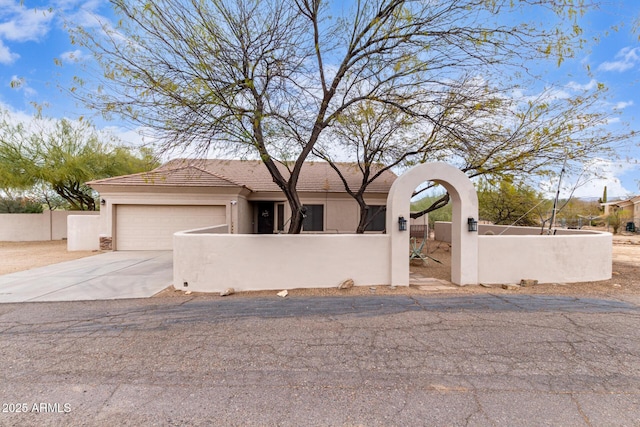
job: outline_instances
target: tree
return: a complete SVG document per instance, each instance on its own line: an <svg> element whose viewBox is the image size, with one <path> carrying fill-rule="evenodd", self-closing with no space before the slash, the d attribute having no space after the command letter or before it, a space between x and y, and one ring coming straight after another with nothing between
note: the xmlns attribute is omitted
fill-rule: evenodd
<svg viewBox="0 0 640 427"><path fill-rule="evenodd" d="M479 214L480 218L501 225L508 225L531 226L538 224L535 208L543 202L543 198L532 189L522 184L516 185L503 179L499 184L492 185L485 181L482 181L478 190Z"/></svg>
<svg viewBox="0 0 640 427"><path fill-rule="evenodd" d="M415 116L390 109L388 105L377 107L372 103L351 108L341 114L327 132L329 143L320 142L313 153L331 163L335 161L332 152L357 162L364 177L359 188L351 190L343 178L346 190L361 205L361 223L367 216L363 195L370 184L387 169L410 166L418 162L445 160L456 165L471 177L487 176L491 179L512 179L511 176L552 175L557 164L565 164L564 159L583 164L592 157L611 152L616 143L626 138L627 134L610 132L602 125L608 121L612 113L598 109L606 89L599 84L558 98L550 88L533 100L528 95L504 97L499 91L472 81L466 81L460 86L450 85L449 90L438 103L430 106L432 121L427 123ZM411 214L414 219L439 208L450 201L446 193L431 205ZM376 173L371 173L370 165L376 165Z"/></svg>
<svg viewBox="0 0 640 427"><path fill-rule="evenodd" d="M43 213L43 205L36 200L31 199L22 197L20 198L0 197L0 213Z"/></svg>
<svg viewBox="0 0 640 427"><path fill-rule="evenodd" d="M592 221L601 217L602 213L600 210L600 204L596 201L590 201L573 198L563 201L563 210L558 213L558 218L570 227L573 227L583 225L591 225Z"/></svg>
<svg viewBox="0 0 640 427"><path fill-rule="evenodd" d="M450 222L452 219L452 206L448 203L447 192L434 195L429 195L411 203L411 208L412 212L422 212L431 207L440 204L442 205L436 209L431 210L429 213L428 220L429 226L432 230L435 226L435 222L439 221ZM447 198L447 202L443 205L437 201L444 199L442 198Z"/></svg>
<svg viewBox="0 0 640 427"><path fill-rule="evenodd" d="M325 139L331 143L320 142L313 151L314 155L328 162L341 179L346 192L356 200L360 209L360 217L356 233L363 233L376 216L381 213L381 207L374 213L365 200L365 193L368 187L386 171L399 165L407 159L428 149L435 150L438 141L427 135L417 138L411 134L417 121L415 117L404 113L391 105L378 106L372 102L361 102L337 116L335 123L328 129ZM357 188L352 188L331 154L334 151L349 153L350 157L354 157L362 178Z"/></svg>
<svg viewBox="0 0 640 427"><path fill-rule="evenodd" d="M391 107L439 127L429 107L444 100L452 87L479 75L495 76L500 72L501 92L513 86L506 77L525 70L526 61L552 57L560 62L580 44L580 29L576 21L586 7L571 0L528 0L515 3L509 0L464 0L445 2L397 0L358 0L349 7L331 9L328 3L320 0L217 0L206 2L174 0L142 1L111 0L121 18L115 29L105 22L98 31L79 27L73 40L89 48L98 60L104 80L99 88L92 88L79 78L71 90L90 106L110 115L114 113L156 130L163 141L162 149L189 149L202 154L214 150L241 155L259 156L287 198L292 212L289 233L301 231L303 214L296 187L301 169L325 132L344 113L364 102ZM531 25L520 21L527 13L543 15L547 25ZM275 164L284 163L288 172L282 174Z"/></svg>
<svg viewBox="0 0 640 427"><path fill-rule="evenodd" d="M157 165L156 159L148 149L141 150L140 156L136 156L130 149L103 141L104 137L97 133L91 125L83 121L71 122L64 119L53 124L49 121L41 121L39 129L27 129L21 124L12 124L5 120L0 127L0 165L2 185L6 193L15 190L39 194L51 208L59 205L60 201L51 195L51 191L68 203L69 207L74 210L96 210L96 204L93 191L84 183L90 180L150 170Z"/></svg>

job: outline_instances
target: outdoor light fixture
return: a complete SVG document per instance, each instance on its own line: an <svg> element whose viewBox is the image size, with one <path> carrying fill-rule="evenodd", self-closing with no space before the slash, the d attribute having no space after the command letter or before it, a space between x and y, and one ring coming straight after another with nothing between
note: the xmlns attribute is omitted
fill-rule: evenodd
<svg viewBox="0 0 640 427"><path fill-rule="evenodd" d="M398 217L399 231L406 231L407 229L407 220L402 216Z"/></svg>
<svg viewBox="0 0 640 427"><path fill-rule="evenodd" d="M103 207L106 203L105 199L101 199L100 202L100 203Z"/></svg>
<svg viewBox="0 0 640 427"><path fill-rule="evenodd" d="M471 232L477 232L478 230L478 221L471 217L469 218L468 219L468 231Z"/></svg>

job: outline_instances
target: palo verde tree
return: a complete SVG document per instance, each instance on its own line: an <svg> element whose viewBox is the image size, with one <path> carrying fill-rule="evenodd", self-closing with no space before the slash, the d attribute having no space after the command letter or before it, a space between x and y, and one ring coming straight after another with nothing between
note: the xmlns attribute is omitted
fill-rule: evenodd
<svg viewBox="0 0 640 427"><path fill-rule="evenodd" d="M439 96L438 101L425 105L429 110L430 121L423 120L421 116L400 111L386 104L362 103L348 109L338 116L314 150L314 154L333 165L336 159L356 161L363 177L358 188L350 188L343 177L346 191L357 201L361 208L359 232L370 216L363 196L368 186L386 170L393 168L397 170L420 162L445 161L454 164L471 177L483 176L490 180L510 179L514 176L531 178L531 174L550 175L567 159L582 165L593 157L612 152L617 143L628 137L627 133L610 131L605 125L615 112L600 108L606 89L601 85L593 84L581 90L565 88L561 97L557 96L558 89L547 89L534 98L510 96L478 79L467 79L459 82L451 82L442 94L432 90L431 97ZM414 219L437 209L450 202L446 193L431 205L411 214ZM340 176L340 169L334 168Z"/></svg>
<svg viewBox="0 0 640 427"><path fill-rule="evenodd" d="M417 117L406 114L389 104L378 105L373 102L363 102L355 105L338 116L332 126L328 128L323 138L313 151L314 155L328 162L341 180L347 193L358 203L360 210L360 217L356 233L363 233L375 216L380 215L382 208L378 206L376 212L372 211L365 198L366 189L386 171L427 150L437 150L438 141L428 135L423 134L418 137L412 133L416 130ZM357 186L352 188L331 152L346 154L354 163L361 175L361 179Z"/></svg>
<svg viewBox="0 0 640 427"><path fill-rule="evenodd" d="M13 124L6 120L0 125L0 168L3 186L10 192L12 190L42 195L50 207L60 204L52 197L51 191L65 201L71 210L97 210L93 191L84 183L91 180L150 170L157 165L156 159L148 149L143 149L137 154L132 150L115 144L113 140L106 140L106 135L101 135L88 123L84 121L71 122L65 119L57 121L33 119L40 125L36 128L29 128L21 124Z"/></svg>
<svg viewBox="0 0 640 427"><path fill-rule="evenodd" d="M504 179L498 183L491 183L486 180L481 180L478 187L479 216L482 219L490 221L495 224L506 225L531 226L539 224L536 208L544 202L543 197L530 187L523 184L515 184Z"/></svg>
<svg viewBox="0 0 640 427"><path fill-rule="evenodd" d="M571 0L461 0L453 1L361 0L334 4L320 0L218 0L206 1L162 0L110 0L120 18L115 26L105 21L100 28L76 28L73 41L91 49L100 65L101 84L98 89L79 79L71 90L90 106L109 114L117 114L158 132L164 150L184 149L203 154L212 151L259 157L288 200L292 212L289 233L301 231L303 214L296 186L305 161L319 143L323 134L342 114L364 102L385 105L435 124L429 105L437 104L449 85L471 75L496 75L499 68L505 86L512 85L505 76L524 71L526 61L552 57L559 61L572 53L581 36L576 21L585 9L584 3ZM525 16L540 16L545 25L521 21Z"/></svg>

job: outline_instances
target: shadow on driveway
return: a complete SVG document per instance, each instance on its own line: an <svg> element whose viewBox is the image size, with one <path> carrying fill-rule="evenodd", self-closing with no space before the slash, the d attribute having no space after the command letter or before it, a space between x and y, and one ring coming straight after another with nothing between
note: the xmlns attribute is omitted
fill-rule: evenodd
<svg viewBox="0 0 640 427"><path fill-rule="evenodd" d="M0 303L35 301L65 301L140 298L150 297L173 283L173 270L172 251L122 251L107 253L0 276Z"/></svg>

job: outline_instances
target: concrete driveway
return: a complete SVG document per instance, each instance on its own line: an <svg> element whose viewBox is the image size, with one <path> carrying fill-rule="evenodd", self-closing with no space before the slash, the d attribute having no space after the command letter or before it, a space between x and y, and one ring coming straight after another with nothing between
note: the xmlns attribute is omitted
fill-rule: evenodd
<svg viewBox="0 0 640 427"><path fill-rule="evenodd" d="M172 251L124 251L106 253L94 256L0 276L0 303L36 301L65 301L118 299L150 297L173 283L173 264Z"/></svg>

